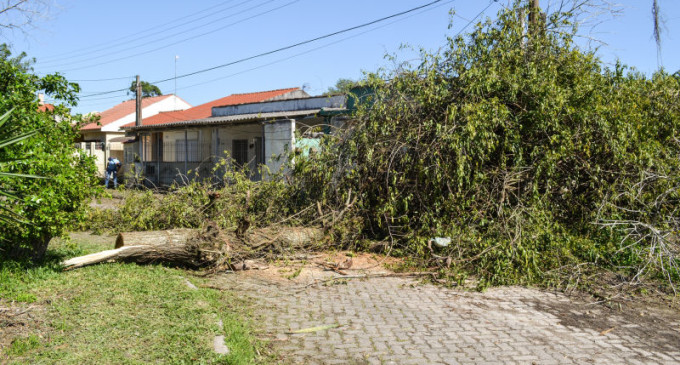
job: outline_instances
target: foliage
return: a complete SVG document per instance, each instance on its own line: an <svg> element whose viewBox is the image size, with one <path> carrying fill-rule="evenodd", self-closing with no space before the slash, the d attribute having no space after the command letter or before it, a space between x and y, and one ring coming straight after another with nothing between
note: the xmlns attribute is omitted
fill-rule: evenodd
<svg viewBox="0 0 680 365"><path fill-rule="evenodd" d="M680 124L679 86L676 79L660 71L651 80L618 64L614 69L605 68L593 52L581 50L573 44L574 28L566 21L568 14L551 14L544 30L528 37L516 1L515 8L501 10L497 21L479 24L470 36L449 38L446 48L438 55L423 54L420 66L368 74L364 82L375 90L371 101L363 105L346 131L324 141L327 148L312 161L296 164L297 185L309 192L307 198L337 211L356 198L350 212L335 226L335 236L348 244L367 238L387 241L392 252L429 259L457 270L461 278L474 273L483 283L524 283L543 282L559 269L585 262L624 271L642 264L644 260L619 243L625 235L619 230L596 227L602 203L635 185L647 169L676 170L680 149L673 141L678 135ZM452 237L452 243L446 248L435 248L427 242L436 236ZM662 184L648 193L650 197L670 187ZM630 207L622 197L617 206ZM678 202L670 199L669 207Z"/></svg>
<svg viewBox="0 0 680 365"><path fill-rule="evenodd" d="M150 83L145 81L141 81L142 95L143 98L148 97L159 96L163 95L159 87ZM133 81L130 86L129 91L131 94L136 95L137 89L137 82Z"/></svg>
<svg viewBox="0 0 680 365"><path fill-rule="evenodd" d="M60 235L68 225L82 217L83 208L96 192L96 170L92 159L78 153L74 146L74 142L78 136L77 129L80 119L70 115L67 106L75 104L79 85L67 82L63 76L56 74L40 77L31 73L30 62L23 53L13 58L7 45L0 45L0 112L13 111L10 118L4 126L4 133L15 137L38 131L37 135L1 149L0 154L0 169L3 173L38 176L44 179L24 179L5 175L0 177L0 191L11 192L15 200L9 207L13 215L21 217L27 224L6 221L0 222L0 249L12 251L17 254L29 252L35 258L42 257L51 238ZM40 90L56 100L62 100L66 105L56 105L53 112L39 112L37 95Z"/></svg>
<svg viewBox="0 0 680 365"><path fill-rule="evenodd" d="M222 228L234 228L243 221L254 226L264 226L285 219L294 209L294 190L277 174L271 174L270 178L260 182L251 180L251 173L247 168L237 169L229 168L231 159L227 158L218 163L215 170L222 175L223 181L214 181L194 179L184 184L174 184L168 191L162 192L151 190L126 190L122 205L114 209L99 210L95 209L90 210L88 218L80 225L80 229L88 229L98 231L134 231L159 230L177 228L199 228L208 220L215 222Z"/></svg>
<svg viewBox="0 0 680 365"><path fill-rule="evenodd" d="M11 210L10 205L16 202L18 198L11 189L11 187L7 187L4 189L0 189L0 218L0 222L5 223L26 223L21 220L22 217ZM39 132L35 130L18 135L12 135L11 130L3 129L2 126L6 124L10 117L12 110L10 110L0 117L0 151L4 149L8 149L37 134ZM0 177L21 178L42 178L38 176L22 174L12 173L0 171ZM0 160L0 163L12 162L12 159Z"/></svg>
<svg viewBox="0 0 680 365"><path fill-rule="evenodd" d="M326 95L341 94L345 94L349 93L352 88L358 85L358 82L350 79L341 78L336 82L335 86L329 87L327 91L323 94Z"/></svg>

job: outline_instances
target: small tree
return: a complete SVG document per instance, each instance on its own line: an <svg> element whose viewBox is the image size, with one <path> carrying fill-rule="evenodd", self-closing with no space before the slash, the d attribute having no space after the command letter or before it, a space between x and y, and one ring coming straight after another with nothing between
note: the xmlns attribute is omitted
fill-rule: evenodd
<svg viewBox="0 0 680 365"><path fill-rule="evenodd" d="M345 94L349 92L353 87L357 86L358 82L350 79L341 78L336 82L335 86L329 87L327 91L323 95L341 94Z"/></svg>
<svg viewBox="0 0 680 365"><path fill-rule="evenodd" d="M11 139L38 131L34 136L0 148L0 192L9 192L13 201L9 204L3 204L5 217L19 217L23 224L11 219L0 220L0 250L17 255L27 253L35 259L40 259L44 254L51 239L62 234L72 223L82 217L86 205L98 190L94 161L74 148L74 143L78 135L77 129L82 119L70 115L68 106L75 105L79 85L68 82L63 76L56 74L41 77L34 74L24 53L13 58L7 45L0 45L0 113L13 110L6 123L2 126L4 135ZM64 103L56 105L53 112L39 112L38 91ZM24 178L20 176L38 176L43 178Z"/></svg>
<svg viewBox="0 0 680 365"><path fill-rule="evenodd" d="M163 95L159 87L156 86L145 81L141 81L142 95L143 98ZM136 96L136 90L137 85L136 81L133 81L129 89L129 91L131 94Z"/></svg>

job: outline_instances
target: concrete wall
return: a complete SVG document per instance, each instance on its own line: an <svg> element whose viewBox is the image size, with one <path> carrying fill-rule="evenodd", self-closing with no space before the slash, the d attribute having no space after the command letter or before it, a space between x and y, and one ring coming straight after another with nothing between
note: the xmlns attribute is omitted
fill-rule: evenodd
<svg viewBox="0 0 680 365"><path fill-rule="evenodd" d="M122 143L114 143L104 144L101 142L81 142L76 144L76 148L84 151L89 156L94 156L96 159L95 164L97 168L97 172L100 177L105 177L106 165L109 157L114 157L119 159L122 165L124 165L124 152ZM125 169L123 166L119 172L119 176L124 175ZM121 148L117 148L119 144Z"/></svg>
<svg viewBox="0 0 680 365"><path fill-rule="evenodd" d="M328 96L274 101L270 101L258 103L243 104L219 107L213 107L212 112L213 117L263 113L287 111L291 111L310 110L326 108L344 108L346 101L346 95L340 95L336 96Z"/></svg>
<svg viewBox="0 0 680 365"><path fill-rule="evenodd" d="M270 172L274 173L279 171L287 160L289 151L292 151L295 145L295 135L296 121L293 119L288 119L264 123L264 157Z"/></svg>

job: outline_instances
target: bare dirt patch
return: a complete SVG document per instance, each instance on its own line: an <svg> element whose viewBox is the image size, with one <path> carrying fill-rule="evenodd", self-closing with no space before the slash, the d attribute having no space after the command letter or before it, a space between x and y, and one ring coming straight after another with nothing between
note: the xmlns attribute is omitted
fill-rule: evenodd
<svg viewBox="0 0 680 365"><path fill-rule="evenodd" d="M42 339L44 334L48 332L44 322L45 312L44 307L35 303L28 304L24 303L10 302L0 298L0 360L4 354L4 350L10 347L14 340L26 338L30 335L35 335Z"/></svg>
<svg viewBox="0 0 680 365"><path fill-rule="evenodd" d="M104 210L111 209L118 209L119 206L123 204L125 198L125 194L121 192L114 190L110 190L110 197L95 199L90 203L90 207L92 208Z"/></svg>
<svg viewBox="0 0 680 365"><path fill-rule="evenodd" d="M239 275L273 282L282 285L306 285L317 282L319 283L332 278L343 281L343 277L353 277L359 275L391 274L392 272L385 267L400 263L401 259L365 253L337 252L326 252L295 256L295 258L283 258L267 262L257 261L254 270L239 271ZM346 267L350 261L351 265Z"/></svg>

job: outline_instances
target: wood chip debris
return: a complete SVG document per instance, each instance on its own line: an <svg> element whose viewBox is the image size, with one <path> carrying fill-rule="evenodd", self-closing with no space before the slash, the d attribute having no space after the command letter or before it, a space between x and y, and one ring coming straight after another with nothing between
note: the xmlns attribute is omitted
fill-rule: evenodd
<svg viewBox="0 0 680 365"><path fill-rule="evenodd" d="M331 329L340 327L340 325L336 323L337 324L323 325L319 326L300 329L298 330L284 332L287 334L295 334L312 333Z"/></svg>

